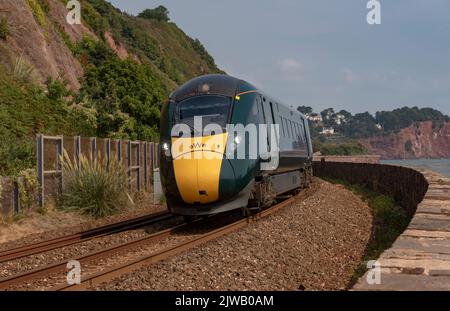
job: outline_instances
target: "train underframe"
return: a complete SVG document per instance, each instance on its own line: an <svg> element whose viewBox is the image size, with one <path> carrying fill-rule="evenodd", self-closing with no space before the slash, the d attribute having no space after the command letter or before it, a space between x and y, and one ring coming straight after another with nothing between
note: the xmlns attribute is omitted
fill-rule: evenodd
<svg viewBox="0 0 450 311"><path fill-rule="evenodd" d="M309 187L313 176L312 166L307 166L301 169L277 174L268 174L257 177L250 183L236 196L230 200L224 202L220 201L213 204L198 206L189 206L169 207L172 213L184 216L186 220L190 221L197 216L208 216L234 210L241 209L244 216L248 216L265 208L273 205L276 201L284 196L297 193L304 189Z"/></svg>

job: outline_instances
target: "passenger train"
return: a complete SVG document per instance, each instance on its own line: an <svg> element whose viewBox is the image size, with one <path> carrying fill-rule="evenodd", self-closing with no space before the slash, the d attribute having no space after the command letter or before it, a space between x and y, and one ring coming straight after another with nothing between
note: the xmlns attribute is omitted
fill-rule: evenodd
<svg viewBox="0 0 450 311"><path fill-rule="evenodd" d="M163 105L161 115L161 130L160 171L163 190L165 194L169 210L174 214L188 217L197 216L207 216L241 208L247 216L253 210L269 206L281 196L309 186L312 178L312 164L313 150L307 118L292 107L286 106L271 98L247 82L227 75L205 75L189 81L172 94L167 102ZM275 129L275 140L270 133L261 137L267 137L266 152L258 149L256 156L250 156L251 144L256 142L249 136L240 137L228 132L230 125L238 125L247 126L252 124L261 125ZM202 128L197 128L193 119L201 117L204 126L213 123L220 128L216 131L207 132ZM245 149L244 157L236 157L238 145ZM182 126L189 129L189 135L177 131ZM272 168L261 168L269 162L277 163ZM257 131L267 130L263 127L257 126Z"/></svg>

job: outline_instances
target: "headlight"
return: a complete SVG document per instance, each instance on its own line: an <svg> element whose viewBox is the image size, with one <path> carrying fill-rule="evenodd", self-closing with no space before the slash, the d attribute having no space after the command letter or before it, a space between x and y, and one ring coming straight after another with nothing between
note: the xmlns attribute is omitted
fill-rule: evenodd
<svg viewBox="0 0 450 311"><path fill-rule="evenodd" d="M171 158L170 144L166 142L164 142L163 144L162 142L161 148L165 156L169 158L170 156Z"/></svg>
<svg viewBox="0 0 450 311"><path fill-rule="evenodd" d="M242 141L241 137L240 136L236 136L234 140L234 142L237 144L235 145L239 145Z"/></svg>

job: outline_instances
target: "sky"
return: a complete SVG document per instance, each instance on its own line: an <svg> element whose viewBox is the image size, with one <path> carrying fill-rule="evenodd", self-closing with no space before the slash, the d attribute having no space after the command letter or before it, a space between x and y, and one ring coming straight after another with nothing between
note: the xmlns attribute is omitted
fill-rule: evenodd
<svg viewBox="0 0 450 311"><path fill-rule="evenodd" d="M290 106L311 106L317 112L330 107L347 110L353 113L382 111L407 106L431 107L450 115L450 0L381 0L381 25L368 25L366 17L370 10L366 8L368 0L212 0L110 0L116 7L135 15L147 8L163 5L169 9L171 19L191 37L200 39L220 67L229 74L248 81L272 97Z"/></svg>

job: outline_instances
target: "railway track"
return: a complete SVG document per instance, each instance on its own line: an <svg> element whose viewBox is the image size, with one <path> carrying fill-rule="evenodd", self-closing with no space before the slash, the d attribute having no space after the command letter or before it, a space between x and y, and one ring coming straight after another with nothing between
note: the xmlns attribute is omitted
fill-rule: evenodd
<svg viewBox="0 0 450 311"><path fill-rule="evenodd" d="M0 280L0 290L5 290L33 283L36 279L43 278L57 280L56 287L50 287L47 289L58 291L71 291L84 290L104 282L109 281L119 276L136 270L144 266L153 264L195 247L218 238L231 232L235 231L263 218L270 216L292 202L299 196L295 196L286 200L251 217L237 220L226 224L203 233L194 235L192 238L182 240L174 245L152 252L131 258L125 262L106 267L102 271L92 273L82 278L81 284L69 285L65 281L67 261L57 263L25 272ZM133 241L120 244L73 259L79 261L82 267L87 267L91 262L106 260L117 254L126 254L139 247L150 245L156 243L172 236L176 233L191 228L195 228L204 223L210 222L215 216L208 219L200 220L193 223L185 223L150 235Z"/></svg>
<svg viewBox="0 0 450 311"><path fill-rule="evenodd" d="M286 200L251 217L243 219L237 221L219 228L203 234L187 241L182 242L174 246L168 247L157 252L146 255L124 264L113 267L104 271L93 274L82 279L81 284L69 285L64 285L54 288L55 291L78 291L87 289L97 285L111 280L124 274L132 272L144 266L150 265L166 259L183 252L218 238L227 234L238 230L250 224L251 223L267 217L275 213L298 198L298 196Z"/></svg>
<svg viewBox="0 0 450 311"><path fill-rule="evenodd" d="M166 211L161 212L132 219L108 225L82 232L37 243L32 245L28 245L4 251L0 253L0 263L18 259L48 251L64 247L91 240L92 239L125 231L130 230L168 220L175 217Z"/></svg>

